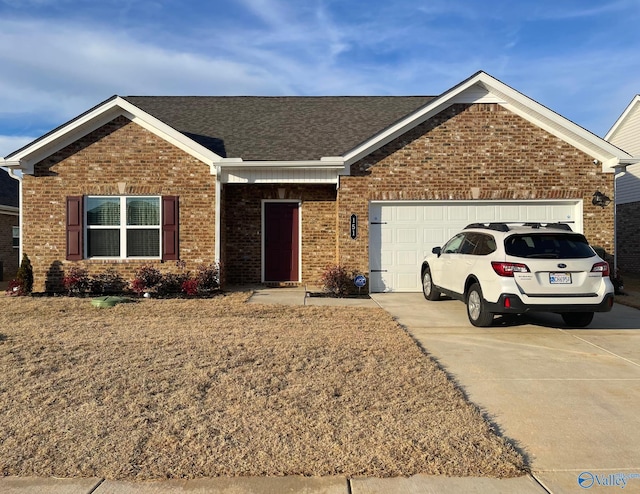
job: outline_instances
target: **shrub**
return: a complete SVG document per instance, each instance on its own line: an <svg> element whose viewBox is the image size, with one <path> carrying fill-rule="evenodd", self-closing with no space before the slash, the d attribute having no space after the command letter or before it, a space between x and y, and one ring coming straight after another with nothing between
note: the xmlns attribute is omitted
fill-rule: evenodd
<svg viewBox="0 0 640 494"><path fill-rule="evenodd" d="M14 296L24 296L28 295L32 292L34 279L33 276L33 271L31 263L27 255L23 254L22 260L15 279L10 281L9 285L6 291L7 294Z"/></svg>
<svg viewBox="0 0 640 494"><path fill-rule="evenodd" d="M98 294L118 294L123 292L127 283L114 268L109 267L105 272L93 275L90 282L91 286L91 292Z"/></svg>
<svg viewBox="0 0 640 494"><path fill-rule="evenodd" d="M197 294L198 292L198 282L194 279L187 279L182 283L181 288L182 292L189 296L193 296Z"/></svg>
<svg viewBox="0 0 640 494"><path fill-rule="evenodd" d="M321 282L325 291L329 292L339 297L343 297L349 294L354 289L353 280L356 275L356 271L350 271L345 266L339 265L328 265L325 269L321 276Z"/></svg>
<svg viewBox="0 0 640 494"><path fill-rule="evenodd" d="M200 293L207 293L216 290L220 287L220 269L218 264L209 264L208 266L202 265L198 267L195 279L197 283L197 288Z"/></svg>
<svg viewBox="0 0 640 494"><path fill-rule="evenodd" d="M67 275L63 279L64 287L69 296L80 296L90 291L90 287L91 285L87 269L77 266L72 266L68 271Z"/></svg>
<svg viewBox="0 0 640 494"><path fill-rule="evenodd" d="M131 287L134 292L139 293L154 291L162 280L162 273L156 268L149 265L144 265L136 271L134 279L131 283Z"/></svg>
<svg viewBox="0 0 640 494"><path fill-rule="evenodd" d="M156 288L157 295L165 295L178 294L183 291L183 284L191 278L189 272L179 273L180 274L170 273L165 273Z"/></svg>
<svg viewBox="0 0 640 494"><path fill-rule="evenodd" d="M12 296L24 296L29 294L24 292L22 284L18 279L14 279L9 282L8 287L6 290L6 294Z"/></svg>

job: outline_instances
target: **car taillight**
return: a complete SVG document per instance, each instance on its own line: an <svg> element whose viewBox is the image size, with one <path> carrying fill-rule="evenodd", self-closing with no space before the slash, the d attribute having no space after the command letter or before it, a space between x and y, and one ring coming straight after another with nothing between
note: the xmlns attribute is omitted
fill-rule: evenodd
<svg viewBox="0 0 640 494"><path fill-rule="evenodd" d="M499 276L508 277L513 277L516 272L524 273L525 272L530 272L529 268L525 264L505 262L500 262L494 261L491 263L494 270Z"/></svg>
<svg viewBox="0 0 640 494"><path fill-rule="evenodd" d="M591 270L591 272L599 272L601 273L603 277L609 276L610 272L609 270L609 266L607 262L599 262L595 264L594 264Z"/></svg>

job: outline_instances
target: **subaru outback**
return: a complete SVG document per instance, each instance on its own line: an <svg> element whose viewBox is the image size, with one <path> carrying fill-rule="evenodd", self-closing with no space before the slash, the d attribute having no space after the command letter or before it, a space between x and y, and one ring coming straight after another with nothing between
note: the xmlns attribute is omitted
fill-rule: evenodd
<svg viewBox="0 0 640 494"><path fill-rule="evenodd" d="M443 294L465 302L469 321L475 326L490 326L496 314L522 314L528 312L551 312L560 314L567 326L584 327L591 323L595 312L611 311L614 297L614 288L609 277L609 264L599 257L583 235L572 231L568 223L524 223L517 224L501 223L475 224L468 226L441 247L435 247L422 263L421 274L423 293L427 300L436 301Z"/></svg>

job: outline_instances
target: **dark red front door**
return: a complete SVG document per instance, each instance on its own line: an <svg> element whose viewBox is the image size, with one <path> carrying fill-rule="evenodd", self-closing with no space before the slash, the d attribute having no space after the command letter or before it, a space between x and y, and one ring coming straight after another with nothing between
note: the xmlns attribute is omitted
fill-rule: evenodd
<svg viewBox="0 0 640 494"><path fill-rule="evenodd" d="M279 203L275 202L264 202L265 214L264 234L265 262L264 270L266 282L277 281L299 281L299 204L290 202Z"/></svg>

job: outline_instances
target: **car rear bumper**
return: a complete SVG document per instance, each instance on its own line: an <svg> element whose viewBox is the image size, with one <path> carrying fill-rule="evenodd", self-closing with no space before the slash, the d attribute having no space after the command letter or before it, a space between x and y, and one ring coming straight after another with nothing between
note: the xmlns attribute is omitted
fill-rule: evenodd
<svg viewBox="0 0 640 494"><path fill-rule="evenodd" d="M539 304L525 304L518 295L512 294L502 294L496 303L486 302L488 311L497 314L520 314L528 312L552 312L556 313L571 312L606 312L610 311L613 305L614 297L614 293L606 293L600 303L591 304L577 303L569 298L567 303Z"/></svg>

